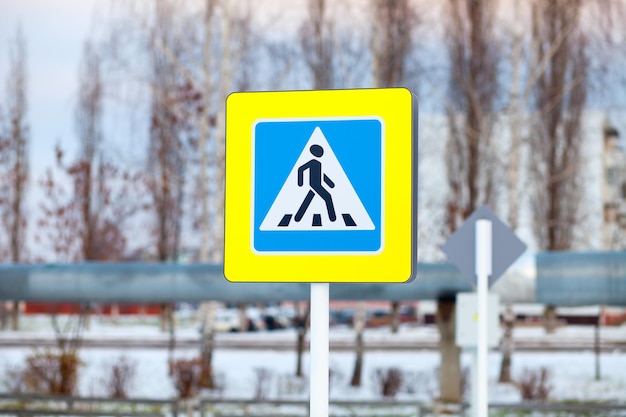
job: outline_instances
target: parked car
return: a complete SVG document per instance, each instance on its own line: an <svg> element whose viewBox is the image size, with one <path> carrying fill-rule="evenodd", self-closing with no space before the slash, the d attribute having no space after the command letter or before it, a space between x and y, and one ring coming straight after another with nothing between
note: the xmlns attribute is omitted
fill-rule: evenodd
<svg viewBox="0 0 626 417"><path fill-rule="evenodd" d="M240 311L233 309L218 309L215 319L214 326L214 331L219 332L239 332L242 328L241 324L241 320Z"/></svg>
<svg viewBox="0 0 626 417"><path fill-rule="evenodd" d="M386 310L372 310L367 312L366 323L366 327L376 327L387 326L391 324L391 313Z"/></svg>
<svg viewBox="0 0 626 417"><path fill-rule="evenodd" d="M220 308L216 310L215 321L213 324L213 328L215 332L230 332L251 331L265 329L265 324L263 318L255 313L255 311L246 310L245 317L246 322L242 324L242 316L239 309L231 308Z"/></svg>
<svg viewBox="0 0 626 417"><path fill-rule="evenodd" d="M347 308L339 310L330 310L330 324L333 325L353 326L354 320L354 316L355 312L354 309Z"/></svg>

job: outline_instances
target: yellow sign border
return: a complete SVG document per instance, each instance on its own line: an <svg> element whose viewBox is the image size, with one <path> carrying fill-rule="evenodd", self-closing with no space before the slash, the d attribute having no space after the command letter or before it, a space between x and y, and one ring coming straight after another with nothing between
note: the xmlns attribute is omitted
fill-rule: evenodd
<svg viewBox="0 0 626 417"><path fill-rule="evenodd" d="M347 283L406 282L415 277L417 233L417 99L408 89L400 88L383 89L330 90L232 93L226 100L226 147L224 275L231 282L343 282ZM384 121L383 166L383 212L382 249L377 253L297 254L258 254L253 251L251 242L252 178L252 128L258 119L319 119L360 117L375 116Z"/></svg>

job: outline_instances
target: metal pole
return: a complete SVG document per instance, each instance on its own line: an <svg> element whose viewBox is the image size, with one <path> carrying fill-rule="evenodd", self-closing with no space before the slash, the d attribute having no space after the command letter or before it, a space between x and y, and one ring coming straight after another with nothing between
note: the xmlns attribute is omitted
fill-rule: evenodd
<svg viewBox="0 0 626 417"><path fill-rule="evenodd" d="M600 327L601 311L597 318L594 331L594 342L595 364L595 380L598 381L601 379L600 366Z"/></svg>
<svg viewBox="0 0 626 417"><path fill-rule="evenodd" d="M328 417L329 403L329 283L311 283L310 350L310 417Z"/></svg>
<svg viewBox="0 0 626 417"><path fill-rule="evenodd" d="M477 279L478 319L477 362L477 366L475 398L476 405L474 409L476 413L475 417L488 417L488 376L487 372L488 364L488 345L487 334L488 312L488 293L489 277L492 272L492 224L490 220L481 219L476 222L475 236L476 242L475 248L476 252L475 264Z"/></svg>

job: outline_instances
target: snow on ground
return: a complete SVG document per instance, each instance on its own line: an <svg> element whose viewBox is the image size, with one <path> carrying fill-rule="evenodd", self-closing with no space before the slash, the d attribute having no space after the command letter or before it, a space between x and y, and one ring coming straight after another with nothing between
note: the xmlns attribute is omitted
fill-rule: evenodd
<svg viewBox="0 0 626 417"><path fill-rule="evenodd" d="M513 376L519 376L524 368L537 369L545 366L552 372L553 400L626 400L626 355L620 351L601 355L601 381L594 381L595 358L592 352L516 352L513 359ZM382 398L376 391L374 372L395 367L403 370L414 392L400 394L399 399L429 400L436 396L437 390L436 369L439 363L439 353L432 351L399 352L367 351L364 357L363 386L357 389L348 387L354 363L354 354L350 352L330 352L330 363L332 372L331 385L331 399L355 400L359 399L370 400ZM296 364L295 352L267 351L217 350L214 355L214 363L219 381L224 385L220 395L227 398L253 398L258 385L256 377L258 370L268 370L271 376L263 381L269 386L269 397L283 399L308 399L308 388L305 384L300 390L288 386L297 381L292 377ZM79 389L81 395L104 395L105 376L113 363L123 356L130 362L136 364L136 372L130 395L134 397L168 398L176 395L167 368L168 352L160 349L130 350L121 351L110 349L85 349L79 354L84 364L80 374ZM521 400L517 391L512 385L496 384L500 361L500 353L491 353L489 357L490 401L515 402ZM14 348L0 349L0 371L15 367L22 363L29 350ZM198 354L196 350L185 349L175 351L176 358L190 358ZM471 363L471 356L463 353L462 366L469 367ZM304 369L307 374L309 368L308 355L304 355Z"/></svg>
<svg viewBox="0 0 626 417"><path fill-rule="evenodd" d="M536 370L542 367L548 368L552 374L553 400L605 400L626 401L626 351L603 352L600 362L602 380L595 381L595 355L590 349L577 352L515 352L513 359L513 377L519 377L525 368ZM361 399L370 400L382 398L376 391L375 371L398 367L404 372L409 388L397 398L428 401L437 395L436 369L439 365L439 353L431 350L409 351L366 351L364 358L363 386L357 389L349 387L354 361L354 352L330 352L331 382L331 399L354 400ZM270 375L262 384L269 389L269 398L290 399L308 399L308 387L293 377L296 366L296 353L291 351L217 349L214 354L214 364L219 382L223 383L223 391L217 395L229 398L252 398L258 386L257 375L265 371ZM136 365L136 373L130 395L134 397L169 398L176 394L168 373L168 353L166 349L121 349L90 348L79 351L84 365L80 372L79 389L81 395L104 395L104 379L111 367L122 356ZM167 333L160 332L154 319L122 319L116 323L104 318L94 317L89 330L83 334L87 338L167 339ZM434 326L405 327L397 334L392 336L388 328L368 329L365 335L365 341L393 338L405 340L435 340L439 337ZM555 340L589 339L593 338L593 327L571 326L558 329L555 335L547 337L540 328L515 328L515 338L551 338ZM501 358L499 352L491 352L489 357L490 401L516 402L521 399L513 385L496 384ZM34 336L55 337L48 320L31 318L23 321L23 330L16 332L6 331L0 332L0 338L16 338ZM7 347L0 349L0 388L6 380L7 370L21 366L31 349ZM217 338L237 338L241 341L253 339L294 341L297 333L292 329L282 331L235 334L219 334ZM179 322L178 339L199 337L197 321L184 319ZM626 326L602 328L602 338L626 341ZM337 340L350 340L354 338L353 330L345 328L332 328L330 338ZM195 358L199 353L196 349L180 348L174 351L175 358ZM462 355L462 366L469 368L473 358L468 352ZM308 354L304 354L304 371L309 372Z"/></svg>

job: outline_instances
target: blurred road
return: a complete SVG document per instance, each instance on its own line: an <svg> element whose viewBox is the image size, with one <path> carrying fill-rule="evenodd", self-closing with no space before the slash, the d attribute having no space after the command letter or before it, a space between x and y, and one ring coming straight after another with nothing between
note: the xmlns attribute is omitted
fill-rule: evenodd
<svg viewBox="0 0 626 417"><path fill-rule="evenodd" d="M293 351L296 347L296 338L295 333L287 334L283 333L276 337L264 333L228 334L218 334L215 341L217 349L252 350L266 350ZM544 336L524 336L514 340L516 351L571 351L594 350L594 337L583 336L575 337L560 337L554 335ZM85 348L143 349L147 348L164 349L170 347L170 341L166 335L159 337L124 336L120 337L111 336L101 337L91 335L82 339L81 346ZM419 338L396 336L388 333L386 337L365 338L365 350L409 351L414 350L434 350L438 348L438 337L434 335ZM13 334L8 339L0 334L0 348L17 347L51 347L55 345L56 341L55 337L27 335L21 336ZM600 340L600 349L605 352L612 351L626 351L626 337L619 340L612 338ZM349 351L354 350L354 338L343 337L331 338L330 343L330 350L337 351ZM175 342L176 348L200 348L200 341L199 336L192 337L186 335L176 337Z"/></svg>

